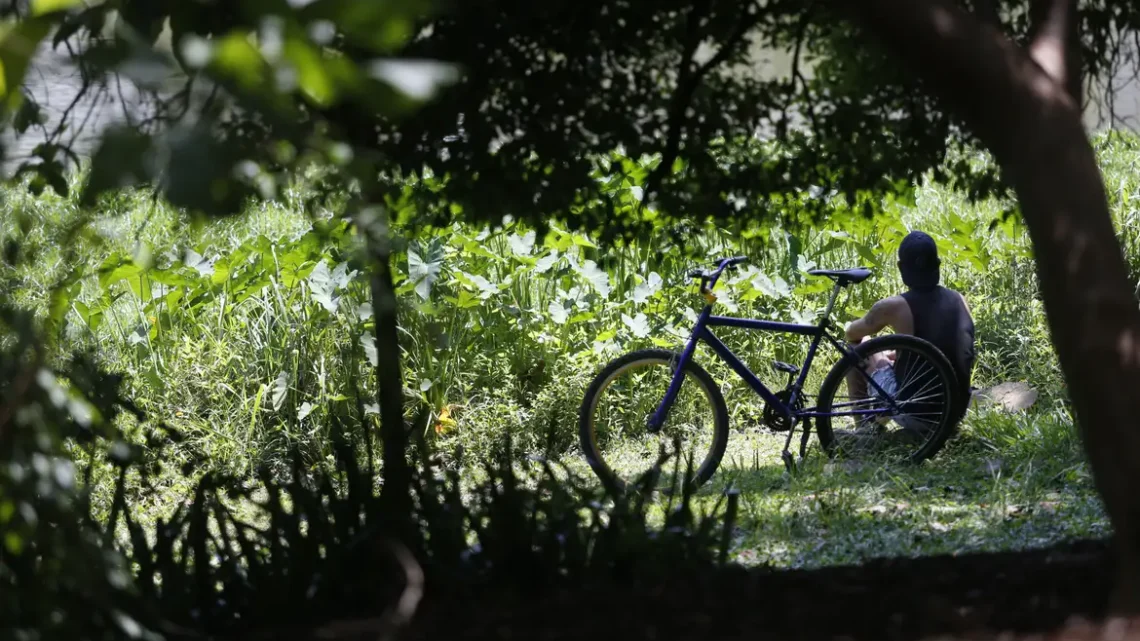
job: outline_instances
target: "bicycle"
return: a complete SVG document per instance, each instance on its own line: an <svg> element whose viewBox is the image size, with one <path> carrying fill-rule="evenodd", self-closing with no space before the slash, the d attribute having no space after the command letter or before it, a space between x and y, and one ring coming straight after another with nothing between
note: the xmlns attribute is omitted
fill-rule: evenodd
<svg viewBox="0 0 1140 641"><path fill-rule="evenodd" d="M787 432L781 457L789 473L798 465L789 449L797 427L802 426L798 463L804 462L813 422L822 449L832 458L842 452L892 450L922 440L906 460L918 463L938 453L960 418L954 411L960 401L955 374L947 358L932 344L914 336L893 334L867 339L853 346L834 334L830 317L841 289L867 280L873 272L865 267L842 270L811 270L809 274L835 281L822 319L814 325L714 315L712 311L718 297L712 292L724 271L748 261L744 255L719 260L715 271L691 270L687 276L700 279L700 292L707 300L681 352L659 349L638 350L613 360L596 375L585 395L579 413L579 439L584 456L596 475L613 490L622 491L630 485L613 468L599 449L603 438L627 438L635 428L644 428L649 438L661 436L670 420L669 441L679 444L685 434L711 432L707 452L688 481L697 486L711 479L726 451L730 421L724 397L711 375L693 359L697 343L703 342L764 400L763 424L775 432ZM773 393L711 330L714 326L793 334L812 338L804 362L800 367L773 360L772 369L789 375L786 387ZM619 376L645 368L664 369L669 383L664 393L644 393L649 387L643 380L632 383L615 416L631 427L601 434L598 410L603 395L612 389ZM821 384L815 406L807 406L803 387L820 346L825 341L841 354ZM681 392L693 389L704 393L704 400L693 405L712 408L712 424L695 426L676 420L678 411L689 407ZM652 459L657 466L664 459L665 447L662 443L655 452L651 446L614 455L623 462L629 458ZM851 418L857 426L854 430L833 430L833 419ZM904 437L887 438L887 426L898 425ZM836 395L842 385L848 385L846 400ZM690 458L690 471L697 459Z"/></svg>

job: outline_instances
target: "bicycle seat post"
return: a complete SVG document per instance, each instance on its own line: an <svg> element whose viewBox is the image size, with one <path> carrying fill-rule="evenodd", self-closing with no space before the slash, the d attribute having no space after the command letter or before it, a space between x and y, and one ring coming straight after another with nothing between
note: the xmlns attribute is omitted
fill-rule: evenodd
<svg viewBox="0 0 1140 641"><path fill-rule="evenodd" d="M828 322L835 305L838 295L843 286L842 282L836 281L833 287L824 315L824 323Z"/></svg>

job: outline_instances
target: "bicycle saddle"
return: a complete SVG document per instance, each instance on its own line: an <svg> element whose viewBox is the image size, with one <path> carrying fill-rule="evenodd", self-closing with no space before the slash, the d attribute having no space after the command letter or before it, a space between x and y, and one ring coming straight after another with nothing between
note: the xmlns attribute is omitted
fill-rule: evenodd
<svg viewBox="0 0 1140 641"><path fill-rule="evenodd" d="M841 270L812 270L807 273L811 275L825 276L834 280L841 285L854 284L861 283L872 275L872 271L869 268L863 267Z"/></svg>

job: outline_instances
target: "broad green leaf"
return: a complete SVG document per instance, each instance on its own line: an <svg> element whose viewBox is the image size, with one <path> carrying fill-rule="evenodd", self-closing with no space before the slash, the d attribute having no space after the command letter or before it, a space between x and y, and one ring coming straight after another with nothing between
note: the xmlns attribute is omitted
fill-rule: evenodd
<svg viewBox="0 0 1140 641"><path fill-rule="evenodd" d="M791 290L788 284L782 277L778 276L773 279L762 273L758 273L751 281L751 285L766 295L773 298L785 298L791 295Z"/></svg>
<svg viewBox="0 0 1140 641"><path fill-rule="evenodd" d="M463 245L463 251L467 254L491 259L497 262L503 262L503 257L490 251L481 243L473 241L469 241Z"/></svg>
<svg viewBox="0 0 1140 641"><path fill-rule="evenodd" d="M387 53L401 46L414 35L414 20L421 15L423 4L414 0L387 0L383 2L352 0L324 0L313 3L302 12L305 19L310 22L318 18L332 22L354 43L381 53Z"/></svg>
<svg viewBox="0 0 1140 641"><path fill-rule="evenodd" d="M649 335L650 329L647 317L642 313L637 314L637 316L632 318L623 313L621 318L623 322L630 330L633 335L638 338L643 338Z"/></svg>
<svg viewBox="0 0 1140 641"><path fill-rule="evenodd" d="M371 332L367 332L361 335L360 342L365 352L366 357L369 363L374 367L378 366L378 354L374 336Z"/></svg>
<svg viewBox="0 0 1140 641"><path fill-rule="evenodd" d="M220 285L226 282L230 278L232 271L231 266L234 264L231 258L223 257L219 258L213 265L213 273L210 278L210 282L215 285Z"/></svg>
<svg viewBox="0 0 1140 641"><path fill-rule="evenodd" d="M211 276L214 272L212 261L206 259L192 249L188 249L182 262L187 266L192 268L202 276L207 277Z"/></svg>
<svg viewBox="0 0 1140 641"><path fill-rule="evenodd" d="M244 31L236 30L214 42L211 53L211 63L217 72L230 77L247 90L260 89L270 89L269 67L262 55L249 39Z"/></svg>
<svg viewBox="0 0 1140 641"><path fill-rule="evenodd" d="M489 282L486 278L476 274L469 274L468 277L479 290L480 292L480 297L485 300L498 292L498 288L493 284Z"/></svg>
<svg viewBox="0 0 1140 641"><path fill-rule="evenodd" d="M146 271L140 268L138 274L126 279L133 293L137 296L139 300L145 303L151 301L154 296L150 278Z"/></svg>
<svg viewBox="0 0 1140 641"><path fill-rule="evenodd" d="M520 256L529 256L534 248L536 237L536 233L532 230L522 235L516 233L508 236L508 243L513 253Z"/></svg>
<svg viewBox="0 0 1140 641"><path fill-rule="evenodd" d="M105 289L111 285L127 278L133 278L142 272L142 269L131 260L119 253L114 253L105 260L98 270L100 286Z"/></svg>
<svg viewBox="0 0 1140 641"><path fill-rule="evenodd" d="M569 317L569 313L564 302L551 302L548 306L548 310L551 320L557 324L565 324Z"/></svg>
<svg viewBox="0 0 1140 641"><path fill-rule="evenodd" d="M810 325L815 324L817 315L816 311L806 310L794 310L791 312L792 322L803 325Z"/></svg>
<svg viewBox="0 0 1140 641"><path fill-rule="evenodd" d="M329 270L326 262L322 260L313 270L310 274L307 282L312 296L321 306L329 312L335 314L339 307L340 297L335 295L338 288L337 278Z"/></svg>
<svg viewBox="0 0 1140 641"><path fill-rule="evenodd" d="M535 265L535 272L540 273L545 273L559 260L559 253L557 250L553 250L548 254L540 258Z"/></svg>
<svg viewBox="0 0 1140 641"><path fill-rule="evenodd" d="M311 403L306 401L302 404L298 410L298 420L304 420L314 409Z"/></svg>
<svg viewBox="0 0 1140 641"><path fill-rule="evenodd" d="M651 272L646 281L637 285L631 294L631 299L636 303L645 303L648 299L656 294L660 291L663 281L661 276L655 272Z"/></svg>
<svg viewBox="0 0 1140 641"><path fill-rule="evenodd" d="M461 309L466 309L479 306L481 303L481 299L475 294L465 289L461 289L455 302L456 305Z"/></svg>
<svg viewBox="0 0 1140 641"><path fill-rule="evenodd" d="M878 256L876 256L869 246L864 243L856 242L854 244L860 257L869 262L871 267L878 267L882 264Z"/></svg>
<svg viewBox="0 0 1140 641"><path fill-rule="evenodd" d="M608 298L612 290L608 274L599 268L594 261L588 260L580 267L579 271L583 275L598 294L603 298Z"/></svg>
<svg viewBox="0 0 1140 641"><path fill-rule="evenodd" d="M321 107L326 107L335 102L338 96L337 88L331 76L325 66L326 62L314 47L296 35L287 39L284 50L286 59L290 62L297 76L298 86L301 92L311 101Z"/></svg>
<svg viewBox="0 0 1140 641"><path fill-rule="evenodd" d="M103 320L104 316L104 312L98 305L93 308L82 302L78 301L74 305L76 311L80 317L92 332L97 331Z"/></svg>
<svg viewBox="0 0 1140 641"><path fill-rule="evenodd" d="M54 342L63 328L67 312L71 309L73 300L79 293L82 284L76 280L65 286L60 286L53 289L50 294L48 315L46 325L46 332L50 341ZM76 275L69 277L75 279Z"/></svg>
<svg viewBox="0 0 1140 641"><path fill-rule="evenodd" d="M544 244L555 251L564 253L574 245L572 234L553 228L546 238Z"/></svg>
<svg viewBox="0 0 1140 641"><path fill-rule="evenodd" d="M408 272L410 280L415 283L415 292L424 300L428 300L433 285L439 276L442 264L440 260L427 261L419 254L413 250L409 249L408 254Z"/></svg>
<svg viewBox="0 0 1140 641"><path fill-rule="evenodd" d="M288 385L289 381L287 372L281 371L274 381L271 392L271 401L274 411L278 411L282 407L288 393L289 389Z"/></svg>
<svg viewBox="0 0 1140 641"><path fill-rule="evenodd" d="M170 287L190 287L201 281L192 277L189 272L182 270L176 263L172 268L164 269L152 269L148 274L154 282Z"/></svg>
<svg viewBox="0 0 1140 641"><path fill-rule="evenodd" d="M586 236L582 235L575 234L573 237L573 243L576 245L589 248L597 248L597 246L589 240Z"/></svg>

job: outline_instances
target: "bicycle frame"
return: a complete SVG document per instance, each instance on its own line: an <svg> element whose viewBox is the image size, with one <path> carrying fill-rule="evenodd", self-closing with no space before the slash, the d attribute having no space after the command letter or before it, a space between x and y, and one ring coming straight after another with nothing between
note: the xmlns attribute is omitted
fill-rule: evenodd
<svg viewBox="0 0 1140 641"><path fill-rule="evenodd" d="M725 261L712 277L710 286L701 290L711 302L703 308L683 350L665 397L648 420L648 428L652 433L660 430L683 383L685 367L692 358L698 342L704 342L737 373L739 377L767 402L777 408L787 417L794 419L827 416L882 415L884 409L872 409L820 412L817 407L796 410L795 405L820 344L825 339L841 353L844 359L858 358L846 342L836 338L829 332L830 316L842 285L836 282L821 321L818 325L807 325L768 320L751 319L713 315L711 291L728 261ZM784 402L773 392L711 331L711 327L731 327L808 336L812 338L805 360L791 388L792 392L788 402ZM864 372L864 376L877 392L886 397L891 414L899 411L895 402L872 377Z"/></svg>

